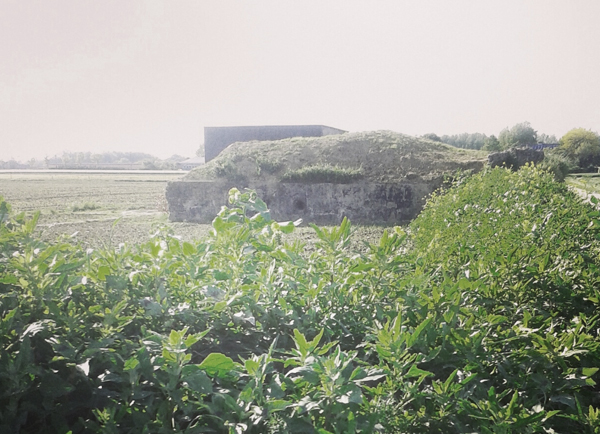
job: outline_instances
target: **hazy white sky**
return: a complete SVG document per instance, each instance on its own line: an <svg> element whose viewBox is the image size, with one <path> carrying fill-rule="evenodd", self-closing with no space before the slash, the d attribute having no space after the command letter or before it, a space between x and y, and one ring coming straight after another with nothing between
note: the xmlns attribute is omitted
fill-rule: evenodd
<svg viewBox="0 0 600 434"><path fill-rule="evenodd" d="M537 131L560 136L573 127L600 130L600 0L385 0L255 1L201 0L156 1L0 0L0 160L52 157L66 151L142 151L164 158L176 153L191 157L203 139L203 126L301 124L322 124L351 131L387 129L409 134L479 132L497 135L502 128L528 120Z"/></svg>

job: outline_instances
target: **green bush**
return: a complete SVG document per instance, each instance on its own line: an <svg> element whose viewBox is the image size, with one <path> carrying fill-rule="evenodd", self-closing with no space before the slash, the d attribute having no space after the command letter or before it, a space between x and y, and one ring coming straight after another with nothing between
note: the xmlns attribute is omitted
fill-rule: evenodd
<svg viewBox="0 0 600 434"><path fill-rule="evenodd" d="M543 161L538 166L553 173L555 180L562 182L568 174L574 171L577 167L577 163L559 150L551 150L545 152L545 156Z"/></svg>
<svg viewBox="0 0 600 434"><path fill-rule="evenodd" d="M215 165L213 169L215 176L220 178L224 178L228 180L243 184L247 182L247 177L242 173L241 173L234 160L230 158L221 160Z"/></svg>
<svg viewBox="0 0 600 434"><path fill-rule="evenodd" d="M600 162L600 136L595 132L581 128L576 128L567 132L560 140L560 150L566 154L570 158L577 162L578 166L585 171L591 171L595 172Z"/></svg>
<svg viewBox="0 0 600 434"><path fill-rule="evenodd" d="M592 380L600 361L597 322L599 292L597 288L600 245L598 239L599 213L583 202L563 184L552 181L552 175L533 167L526 167L515 173L499 168L476 175L442 195L433 198L411 226L417 262L432 282L431 296L434 302L454 281L460 320L455 326L466 327L474 334L469 336L455 330L450 334L462 337L451 346L457 369L474 373L496 392L504 393L506 404L511 396L533 417L532 409L559 410L561 415L553 418L550 424L557 432L566 432L573 421L586 425L595 416L589 406L598 406L596 381ZM464 339L464 347L461 351L455 344ZM467 370L459 360L470 360Z"/></svg>
<svg viewBox="0 0 600 434"><path fill-rule="evenodd" d="M283 169L284 165L281 161L277 161L267 158L256 157L257 174L259 175L264 172L271 175L276 173Z"/></svg>
<svg viewBox="0 0 600 434"><path fill-rule="evenodd" d="M362 178L363 174L361 169L344 168L327 164L320 164L322 165L307 166L294 170L286 172L281 178L281 182L307 183L335 183L342 184L354 182Z"/></svg>

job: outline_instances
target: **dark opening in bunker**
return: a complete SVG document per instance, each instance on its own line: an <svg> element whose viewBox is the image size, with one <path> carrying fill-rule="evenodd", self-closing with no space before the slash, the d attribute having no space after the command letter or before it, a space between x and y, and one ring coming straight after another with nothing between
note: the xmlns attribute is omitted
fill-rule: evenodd
<svg viewBox="0 0 600 434"><path fill-rule="evenodd" d="M295 210L300 211L304 211L306 207L306 204L304 200L299 198L295 198L297 199L294 199L293 206Z"/></svg>

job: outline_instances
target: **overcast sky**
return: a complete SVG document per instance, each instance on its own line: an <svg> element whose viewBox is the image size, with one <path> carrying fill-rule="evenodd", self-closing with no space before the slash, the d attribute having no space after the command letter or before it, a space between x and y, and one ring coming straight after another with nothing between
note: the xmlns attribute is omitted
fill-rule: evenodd
<svg viewBox="0 0 600 434"><path fill-rule="evenodd" d="M229 1L225 0L119 1L0 0L0 160L52 157L66 151L105 151L148 152L164 159L174 153L192 157L203 139L203 126L321 124L352 131L387 129L412 135L475 132L494 134L519 122L529 121L536 131L561 136L571 128L581 127L598 131L600 119L600 0L411 0Z"/></svg>

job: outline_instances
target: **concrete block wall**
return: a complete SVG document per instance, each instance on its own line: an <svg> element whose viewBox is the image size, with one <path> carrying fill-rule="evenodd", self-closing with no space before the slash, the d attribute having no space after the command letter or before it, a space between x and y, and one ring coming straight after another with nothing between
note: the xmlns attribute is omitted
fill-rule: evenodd
<svg viewBox="0 0 600 434"><path fill-rule="evenodd" d="M351 184L312 184L282 183L251 186L270 208L272 217L279 221L296 220L301 217L306 223L311 222L319 224L339 224L345 216L355 223L371 224L378 223L393 224L404 223L416 217L424 205L425 197L438 187L431 183L378 184L362 182ZM185 221L203 223L210 223L223 206L227 204L228 191L234 184L224 182L186 181L171 181L167 187L167 197L171 221Z"/></svg>

